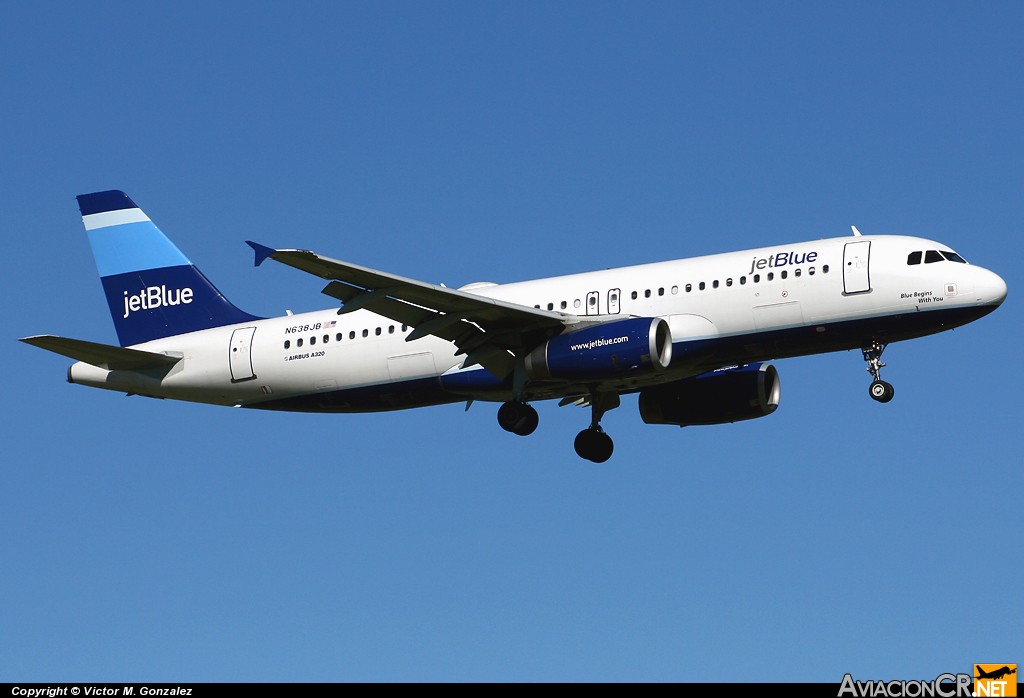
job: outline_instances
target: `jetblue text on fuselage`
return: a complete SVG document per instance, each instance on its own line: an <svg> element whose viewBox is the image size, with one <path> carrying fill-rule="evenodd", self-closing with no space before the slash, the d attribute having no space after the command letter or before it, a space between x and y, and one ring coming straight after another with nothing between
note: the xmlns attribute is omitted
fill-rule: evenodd
<svg viewBox="0 0 1024 698"><path fill-rule="evenodd" d="M574 344L570 345L570 350L574 351L598 348L610 345L620 344L629 341L629 336L623 336L618 338L604 339L602 338L579 344Z"/></svg>
<svg viewBox="0 0 1024 698"><path fill-rule="evenodd" d="M760 269L780 267L784 266L815 262L817 258L817 252L800 253L795 252L780 252L761 258L755 257L752 262L750 273Z"/></svg>
<svg viewBox="0 0 1024 698"><path fill-rule="evenodd" d="M193 292L191 288L175 289L168 290L164 284L159 286L149 286L140 290L138 294L129 295L128 291L124 291L124 313L123 318L127 318L130 313L141 309L150 310L166 306L171 306L191 303L193 298Z"/></svg>

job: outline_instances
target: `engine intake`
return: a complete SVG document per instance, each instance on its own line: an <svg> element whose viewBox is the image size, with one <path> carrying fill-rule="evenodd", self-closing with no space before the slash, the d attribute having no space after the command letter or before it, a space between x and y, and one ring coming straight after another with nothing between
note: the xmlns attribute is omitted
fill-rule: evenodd
<svg viewBox="0 0 1024 698"><path fill-rule="evenodd" d="M721 369L642 391L639 398L639 409L643 421L648 424L669 424L681 426L722 424L751 419L769 415L777 409L782 394L777 370L770 364L754 363L739 368Z"/></svg>
<svg viewBox="0 0 1024 698"><path fill-rule="evenodd" d="M672 352L672 338L667 322L660 318L629 318L590 326L554 337L529 353L525 360L526 370L531 379L601 379L630 373L662 370L670 364Z"/></svg>

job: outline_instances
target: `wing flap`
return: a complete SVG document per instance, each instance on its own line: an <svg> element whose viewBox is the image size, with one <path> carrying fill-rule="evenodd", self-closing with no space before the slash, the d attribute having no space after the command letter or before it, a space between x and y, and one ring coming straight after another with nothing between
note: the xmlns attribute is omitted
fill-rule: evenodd
<svg viewBox="0 0 1024 698"><path fill-rule="evenodd" d="M51 335L39 335L22 338L19 341L107 370L139 370L170 367L183 357L120 347Z"/></svg>

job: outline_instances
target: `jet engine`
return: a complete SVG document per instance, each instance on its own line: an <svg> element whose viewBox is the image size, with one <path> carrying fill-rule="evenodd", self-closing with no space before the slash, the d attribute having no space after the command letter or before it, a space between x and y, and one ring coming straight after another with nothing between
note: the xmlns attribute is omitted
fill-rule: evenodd
<svg viewBox="0 0 1024 698"><path fill-rule="evenodd" d="M526 372L535 380L555 379L578 380L611 378L625 374L661 370L670 364L672 352L672 339L668 323L660 318L629 318L590 326L554 337L532 351L525 359Z"/></svg>
<svg viewBox="0 0 1024 698"><path fill-rule="evenodd" d="M681 426L721 424L751 419L768 415L777 409L781 395L779 376L775 367L769 364L754 363L745 366L717 370L641 391L639 398L640 413L644 422L650 424L669 424Z"/></svg>

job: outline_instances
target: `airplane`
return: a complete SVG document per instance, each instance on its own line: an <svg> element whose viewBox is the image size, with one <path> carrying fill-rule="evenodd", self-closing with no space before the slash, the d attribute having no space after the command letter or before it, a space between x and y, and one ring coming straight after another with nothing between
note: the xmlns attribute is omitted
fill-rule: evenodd
<svg viewBox="0 0 1024 698"><path fill-rule="evenodd" d="M111 190L76 197L120 344L116 346L43 334L19 340L76 360L66 375L71 383L151 397L257 409L333 413L386 411L459 402L498 402L497 419L503 430L522 436L532 434L540 420L532 402L551 399L590 408L590 423L573 442L578 456L599 464L610 459L615 445L600 423L605 413L619 406L621 394L636 394L644 423L682 426L728 423L770 415L782 398L779 374L771 360L859 348L871 376L870 397L883 404L894 397L894 387L880 377L886 345L959 327L989 314L1004 301L1008 287L996 273L968 263L945 244L918 237L862 234L852 226L854 235L505 284L478 282L454 290L296 249L276 249L249 240L257 266L270 259L328 281L322 292L340 302L340 307L267 319L236 308L123 191Z"/></svg>
<svg viewBox="0 0 1024 698"><path fill-rule="evenodd" d="M1008 675L1016 673L1016 669L1007 665L987 673L976 664L977 674L976 679L989 679L998 680Z"/></svg>

